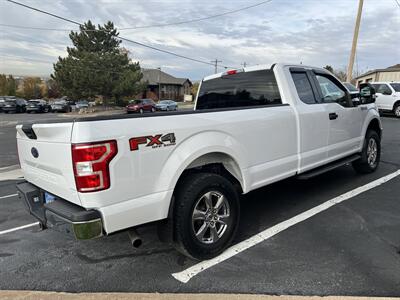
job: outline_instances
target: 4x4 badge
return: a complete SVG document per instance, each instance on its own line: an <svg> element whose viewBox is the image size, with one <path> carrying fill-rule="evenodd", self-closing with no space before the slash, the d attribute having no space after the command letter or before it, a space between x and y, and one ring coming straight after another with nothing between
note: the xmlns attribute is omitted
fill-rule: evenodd
<svg viewBox="0 0 400 300"><path fill-rule="evenodd" d="M161 147L172 146L176 144L176 140L175 135L174 133L169 133L167 134L158 134L154 136L151 135L131 138L129 141L130 146L130 150L133 151L139 150L139 145L144 144L146 144L146 147L158 148Z"/></svg>

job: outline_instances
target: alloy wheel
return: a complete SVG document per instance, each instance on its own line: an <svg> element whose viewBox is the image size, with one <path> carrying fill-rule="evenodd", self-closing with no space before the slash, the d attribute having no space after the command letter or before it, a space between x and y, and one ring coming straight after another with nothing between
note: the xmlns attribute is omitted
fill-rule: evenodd
<svg viewBox="0 0 400 300"><path fill-rule="evenodd" d="M195 204L192 216L192 229L198 241L205 244L211 244L219 241L227 230L229 224L229 220L231 216L229 203L225 195L218 191L209 191L201 196Z"/></svg>
<svg viewBox="0 0 400 300"><path fill-rule="evenodd" d="M373 167L376 165L376 162L378 154L378 147L376 142L375 139L371 138L368 142L367 151L367 161L370 166Z"/></svg>

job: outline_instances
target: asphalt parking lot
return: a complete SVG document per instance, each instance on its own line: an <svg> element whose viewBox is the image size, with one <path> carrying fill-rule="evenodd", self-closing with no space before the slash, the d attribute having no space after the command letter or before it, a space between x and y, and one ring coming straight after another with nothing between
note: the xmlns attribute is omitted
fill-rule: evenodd
<svg viewBox="0 0 400 300"><path fill-rule="evenodd" d="M126 233L121 232L98 240L79 242L51 230L42 231L36 226L9 231L36 222L24 209L16 194L15 184L18 179L0 181L0 289L39 290L78 292L131 292L243 293L317 295L400 296L400 175L390 180L367 190L302 221L256 245L202 271L185 283L176 279L172 274L184 272L199 263L188 259L175 251L173 247L158 241L153 226L139 229L145 243L138 249L131 248ZM307 181L302 181L292 178L252 192L242 197L242 212L239 233L234 243L236 244L330 200L398 171L400 167L400 120L392 117L383 117L384 128L381 163L377 173L361 176L356 174L351 167L345 166ZM0 168L19 163L15 154L15 131L12 119L0 124ZM46 115L30 115L26 117L46 118ZM4 115L0 115L2 122Z"/></svg>

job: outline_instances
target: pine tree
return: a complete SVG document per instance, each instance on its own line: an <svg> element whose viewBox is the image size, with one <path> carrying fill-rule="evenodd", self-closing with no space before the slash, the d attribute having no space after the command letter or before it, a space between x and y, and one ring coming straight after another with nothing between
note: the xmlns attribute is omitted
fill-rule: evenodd
<svg viewBox="0 0 400 300"><path fill-rule="evenodd" d="M98 25L97 30L95 25L90 21L81 26L79 32L71 32L69 36L74 47L67 47L68 56L64 58L59 57L58 61L54 66L54 73L52 77L57 83L63 94L75 100L84 99L92 99L98 95L103 97L106 101L111 98L115 98L117 102L121 97L126 96L134 95L138 93L144 88L140 82L142 75L139 63L133 63L128 56L128 51L120 47L121 40L117 38L119 34L115 28L112 22L107 22L104 26Z"/></svg>

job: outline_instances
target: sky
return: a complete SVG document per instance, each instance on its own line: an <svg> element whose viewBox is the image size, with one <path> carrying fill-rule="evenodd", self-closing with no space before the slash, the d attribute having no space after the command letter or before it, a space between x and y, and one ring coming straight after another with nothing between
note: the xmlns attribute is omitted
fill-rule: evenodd
<svg viewBox="0 0 400 300"><path fill-rule="evenodd" d="M277 62L300 63L316 66L332 65L334 69L345 70L348 62L358 4L358 0L274 0L256 7L216 18L182 25L136 29L124 29L124 28L183 21L189 19L200 18L237 9L261 2L262 0L74 0L17 0L23 3L81 22L90 20L96 24L103 24L110 20L120 29L121 36L149 45L208 62L217 59L222 61L221 65L239 68L244 62L249 66L260 64L272 64ZM66 56L66 46L72 46L66 30L77 30L77 26L10 3L4 0L0 0L0 24L60 29L56 31L50 31L14 28L0 26L0 73L19 75L49 76L53 71L52 63L56 61L58 56ZM374 68L383 68L400 63L400 0L365 0L354 69L360 73ZM129 50L131 58L145 68L160 68L164 71L175 76L198 80L214 72L213 66L186 60L123 41L121 45Z"/></svg>

